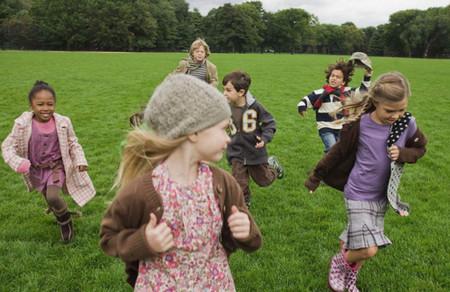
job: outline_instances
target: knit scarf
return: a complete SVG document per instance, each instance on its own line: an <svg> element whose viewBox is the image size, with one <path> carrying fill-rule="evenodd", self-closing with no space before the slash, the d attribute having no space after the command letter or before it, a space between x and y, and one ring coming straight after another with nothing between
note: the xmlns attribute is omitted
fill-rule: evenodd
<svg viewBox="0 0 450 292"><path fill-rule="evenodd" d="M318 109L320 108L323 102L323 99L331 94L337 95L338 96L340 101L343 102L345 99L344 93L345 89L345 86L341 86L340 88L334 88L327 84L326 83L323 87L324 91L320 97L314 102L313 108L317 110Z"/></svg>
<svg viewBox="0 0 450 292"><path fill-rule="evenodd" d="M190 56L186 58L186 60L188 63L187 68L187 72L189 72L195 70L203 65L206 60L205 58L204 61L200 63L195 62L192 58L191 56Z"/></svg>
<svg viewBox="0 0 450 292"><path fill-rule="evenodd" d="M391 206L399 215L401 210L409 213L410 208L408 204L400 200L400 197L397 191L400 183L400 179L403 173L404 164L396 161L392 161L390 166L391 170L390 176L388 184L387 193L388 200ZM396 142L397 142L403 132L407 129L409 121L411 120L412 114L408 112L406 112L403 117L399 119L391 126L390 133L386 142L388 148L392 146Z"/></svg>

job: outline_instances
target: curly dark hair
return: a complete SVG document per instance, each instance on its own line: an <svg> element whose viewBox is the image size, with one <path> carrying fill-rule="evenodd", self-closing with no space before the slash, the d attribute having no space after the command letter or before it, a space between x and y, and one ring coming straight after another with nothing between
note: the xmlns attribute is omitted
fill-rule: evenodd
<svg viewBox="0 0 450 292"><path fill-rule="evenodd" d="M330 76L333 70L339 70L343 73L345 86L346 85L353 79L351 77L354 73L354 66L352 62L351 61L347 62L342 59L340 59L335 63L328 66L327 70L325 70L326 76L326 82L328 82Z"/></svg>

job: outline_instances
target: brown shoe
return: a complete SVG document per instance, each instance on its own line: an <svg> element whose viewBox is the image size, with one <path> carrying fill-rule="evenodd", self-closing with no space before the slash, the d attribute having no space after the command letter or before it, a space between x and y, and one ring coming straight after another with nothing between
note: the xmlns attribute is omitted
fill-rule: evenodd
<svg viewBox="0 0 450 292"><path fill-rule="evenodd" d="M57 222L60 227L60 231L61 239L63 243L67 243L71 241L73 239L74 235L74 230L73 226L70 211L69 213L67 209L65 209L61 211L54 211L55 217L56 215Z"/></svg>

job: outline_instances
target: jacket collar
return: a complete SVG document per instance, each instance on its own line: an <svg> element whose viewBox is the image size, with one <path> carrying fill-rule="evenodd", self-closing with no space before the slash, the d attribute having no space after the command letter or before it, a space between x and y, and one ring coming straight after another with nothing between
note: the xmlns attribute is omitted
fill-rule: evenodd
<svg viewBox="0 0 450 292"><path fill-rule="evenodd" d="M246 102L248 106L250 106L256 102L256 100L249 90L248 90L246 94Z"/></svg>
<svg viewBox="0 0 450 292"><path fill-rule="evenodd" d="M33 116L33 112L23 112L19 117L15 119L15 123L23 127L26 127L31 125L31 123ZM67 126L67 124L61 115L54 113L53 116L55 120L55 125L56 123L57 127L60 125Z"/></svg>

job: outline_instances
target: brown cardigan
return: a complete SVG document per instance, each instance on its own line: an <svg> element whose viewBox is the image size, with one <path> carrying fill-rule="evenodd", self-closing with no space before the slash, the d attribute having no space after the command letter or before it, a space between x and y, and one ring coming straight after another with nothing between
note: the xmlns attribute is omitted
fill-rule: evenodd
<svg viewBox="0 0 450 292"><path fill-rule="evenodd" d="M318 163L312 173L304 183L305 187L313 191L317 188L322 180L328 185L342 192L355 162L359 138L360 120L354 122L344 125L340 133L340 139ZM427 140L423 133L418 128L413 136L405 142L405 148L400 148L398 162L414 163L425 154L426 150L425 145L427 144Z"/></svg>
<svg viewBox="0 0 450 292"><path fill-rule="evenodd" d="M138 272L139 260L155 257L157 253L150 248L145 236L145 228L148 223L150 213L154 213L159 221L164 213L161 197L154 188L152 180L152 173L148 172L132 181L117 193L116 197L108 209L102 220L100 234L101 239L100 244L105 253L111 256L119 257L127 264L125 269L128 276L127 282L134 287ZM213 189L222 211L223 226L220 240L228 255L239 248L249 252L257 250L262 244L262 239L260 231L245 205L241 189L233 177L223 170L210 166L213 173ZM249 239L243 241L239 241L233 238L227 223L227 219L230 215L233 204L242 212L248 214L251 223Z"/></svg>

